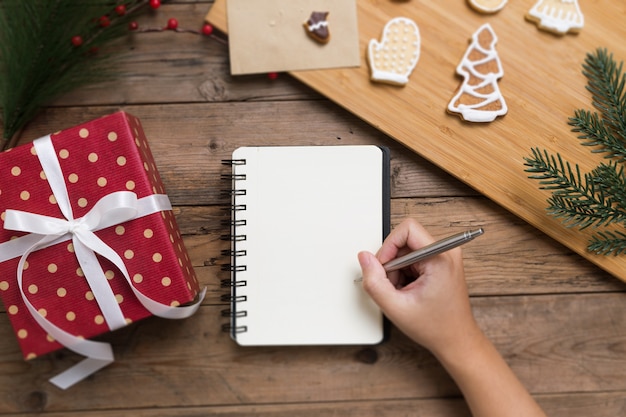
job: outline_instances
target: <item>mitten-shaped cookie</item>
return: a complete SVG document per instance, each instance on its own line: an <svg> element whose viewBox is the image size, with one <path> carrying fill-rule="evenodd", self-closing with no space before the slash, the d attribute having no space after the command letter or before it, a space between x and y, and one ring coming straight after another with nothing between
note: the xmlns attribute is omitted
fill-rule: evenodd
<svg viewBox="0 0 626 417"><path fill-rule="evenodd" d="M418 62L420 51L420 36L418 27L412 20L402 17L397 17L392 19L385 25L382 38L380 42L374 39L370 40L368 47L368 62L371 72L371 80L381 82L397 85L405 85L409 80L409 76Z"/></svg>

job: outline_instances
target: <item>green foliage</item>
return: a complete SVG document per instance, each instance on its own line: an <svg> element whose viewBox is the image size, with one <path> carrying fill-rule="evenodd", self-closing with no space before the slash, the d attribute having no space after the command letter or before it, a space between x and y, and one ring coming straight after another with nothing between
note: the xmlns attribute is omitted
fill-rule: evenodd
<svg viewBox="0 0 626 417"><path fill-rule="evenodd" d="M0 5L0 106L2 110L1 121L3 125L2 150L12 146L11 140L40 109L62 94L86 84L101 81L112 74L113 58L122 48L111 41L127 35L129 23L148 2L144 0L1 0ZM126 13L116 13L115 7L122 4L126 5ZM81 36L81 45L71 42L74 36Z"/></svg>
<svg viewBox="0 0 626 417"><path fill-rule="evenodd" d="M533 174L528 177L539 181L541 189L550 190L552 194L548 201L548 213L556 218L560 218L567 227L576 227L583 229L591 226L596 228L609 226L623 230L626 225L626 177L623 164L626 160L626 96L625 92L626 76L622 71L623 63L617 64L605 49L598 49L592 54L587 54L583 68L583 73L588 79L587 89L591 92L593 104L600 114L586 110L577 110L569 120L573 132L578 133L581 145L591 147L591 153L602 153L609 162L600 164L589 173L581 173L578 165L571 166L569 162L563 161L560 155L552 155L544 150L532 149L532 156L525 158L526 172ZM587 249L603 255L613 254L617 255L626 251L626 233L619 230L601 230L593 235Z"/></svg>

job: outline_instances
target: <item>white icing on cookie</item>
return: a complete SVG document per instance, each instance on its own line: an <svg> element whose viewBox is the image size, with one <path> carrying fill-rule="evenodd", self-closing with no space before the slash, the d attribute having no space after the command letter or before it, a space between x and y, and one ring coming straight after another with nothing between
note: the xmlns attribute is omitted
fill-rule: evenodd
<svg viewBox="0 0 626 417"><path fill-rule="evenodd" d="M328 26L328 22L326 21L322 21L308 26L308 28L310 31L314 31L319 29L323 27L327 27Z"/></svg>
<svg viewBox="0 0 626 417"><path fill-rule="evenodd" d="M420 49L420 37L419 30L416 24L410 19L402 17L397 17L387 22L384 28L381 43L374 39L369 41L367 57L371 72L370 80L398 85L405 85L409 80L408 78L415 67L419 59Z"/></svg>
<svg viewBox="0 0 626 417"><path fill-rule="evenodd" d="M508 110L504 99L498 87L498 80L504 75L500 59L495 48L497 41L497 36L489 24L484 24L472 35L472 41L456 70L457 74L461 75L464 79L456 94L449 103L447 108L449 112L460 114L464 120L474 122L491 122L498 116L505 115Z"/></svg>
<svg viewBox="0 0 626 417"><path fill-rule="evenodd" d="M584 24L584 17L578 5L578 0L539 0L531 9L526 16L528 20L535 22L542 29L559 34L564 34L568 32L576 32L583 28Z"/></svg>

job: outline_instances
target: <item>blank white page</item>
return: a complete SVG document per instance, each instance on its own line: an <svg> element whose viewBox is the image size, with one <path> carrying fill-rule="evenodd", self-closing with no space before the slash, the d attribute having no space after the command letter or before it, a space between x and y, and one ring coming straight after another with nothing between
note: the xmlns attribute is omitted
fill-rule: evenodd
<svg viewBox="0 0 626 417"><path fill-rule="evenodd" d="M361 275L357 255L360 250L376 251L382 243L384 219L383 198L384 174L383 151L375 146L310 146L298 147L283 146L279 147L242 147L233 152L233 159L246 161L245 165L234 165L234 174L244 174L246 179L234 182L237 189L245 190L245 195L236 196L236 204L245 204L247 210L236 213L238 218L246 220L246 225L237 227L236 235L245 235L246 239L237 243L236 250L245 250L247 255L237 259L237 264L246 266L246 270L236 272L236 281L245 281L246 285L236 288L236 296L246 296L246 301L237 303L236 310L247 315L236 319L236 326L245 326L248 330L233 336L240 345L302 345L375 344L383 339L382 314L355 279Z"/></svg>

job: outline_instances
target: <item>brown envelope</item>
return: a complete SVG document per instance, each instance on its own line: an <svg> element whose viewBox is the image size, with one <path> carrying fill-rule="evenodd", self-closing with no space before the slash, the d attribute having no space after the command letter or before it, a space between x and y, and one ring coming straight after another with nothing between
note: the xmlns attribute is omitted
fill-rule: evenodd
<svg viewBox="0 0 626 417"><path fill-rule="evenodd" d="M360 63L359 41L357 19L356 0L227 0L227 10L231 71L231 75L347 67L358 67ZM328 26L330 33L330 41L326 44L320 44L308 36L303 25L313 11L328 12Z"/></svg>

